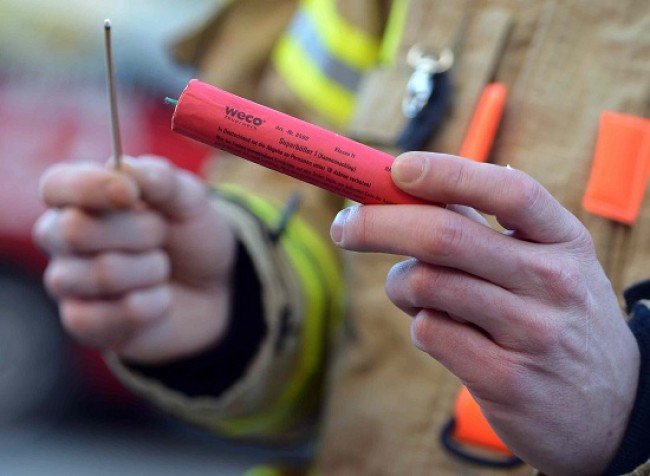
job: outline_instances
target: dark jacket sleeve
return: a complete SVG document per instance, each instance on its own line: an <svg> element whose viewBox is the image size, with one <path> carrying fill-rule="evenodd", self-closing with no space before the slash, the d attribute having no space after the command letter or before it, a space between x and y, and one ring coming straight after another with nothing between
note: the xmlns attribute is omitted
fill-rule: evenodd
<svg viewBox="0 0 650 476"><path fill-rule="evenodd" d="M640 371L636 398L628 426L620 448L612 463L606 472L606 476L620 475L633 470L650 459L650 437L648 437L648 428L650 428L650 280L634 285L624 293L628 310L632 316L629 325L637 341L640 352Z"/></svg>
<svg viewBox="0 0 650 476"><path fill-rule="evenodd" d="M328 339L340 321L344 303L339 267L333 247L300 216L293 216L278 234L285 207L232 184L223 183L213 197L214 205L231 225L240 242L231 313L231 325L221 343L206 351L183 360L159 366L137 366L110 353L106 356L111 368L126 386L161 409L182 420L228 437L251 440L282 442L300 440L314 431L328 354Z"/></svg>

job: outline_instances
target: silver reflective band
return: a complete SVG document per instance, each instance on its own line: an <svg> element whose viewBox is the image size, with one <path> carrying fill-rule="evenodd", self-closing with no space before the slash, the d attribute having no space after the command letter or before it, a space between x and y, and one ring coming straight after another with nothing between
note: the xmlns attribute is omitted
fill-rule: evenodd
<svg viewBox="0 0 650 476"><path fill-rule="evenodd" d="M311 19L304 11L300 11L294 18L290 27L289 36L295 40L301 47L307 56L315 63L325 76L349 90L355 92L362 77L360 72L342 62L331 54L324 43L314 23Z"/></svg>

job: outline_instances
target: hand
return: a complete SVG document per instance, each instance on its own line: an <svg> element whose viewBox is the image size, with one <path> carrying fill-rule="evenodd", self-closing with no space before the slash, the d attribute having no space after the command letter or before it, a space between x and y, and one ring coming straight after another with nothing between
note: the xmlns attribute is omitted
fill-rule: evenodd
<svg viewBox="0 0 650 476"><path fill-rule="evenodd" d="M635 341L624 320L614 292L597 260L590 235L585 228L540 185L521 171L433 153L408 153L396 159L392 170L394 182L406 192L437 203L458 204L442 207L433 205L361 206L342 211L332 225L332 238L343 248L356 251L392 253L414 257L395 266L388 275L386 287L390 300L412 317L412 337L415 345L445 365L469 388L496 432L517 455L548 475L598 474L605 469L620 443L634 402L639 366L639 352ZM495 217L505 231L493 230L476 210Z"/></svg>
<svg viewBox="0 0 650 476"><path fill-rule="evenodd" d="M62 321L67 330L83 342L112 351L125 358L142 363L160 363L195 353L218 341L227 326L230 288L229 280L234 261L235 239L231 230L209 203L205 186L195 177L154 156L125 160L120 171L92 164L56 165L43 174L40 189L41 197L49 208L34 226L34 239L51 257L45 273L46 287L59 302Z"/></svg>

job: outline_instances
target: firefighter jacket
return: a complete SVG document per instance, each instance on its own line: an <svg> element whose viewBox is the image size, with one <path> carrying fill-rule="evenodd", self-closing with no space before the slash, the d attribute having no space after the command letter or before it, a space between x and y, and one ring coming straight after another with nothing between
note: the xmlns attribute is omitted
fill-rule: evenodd
<svg viewBox="0 0 650 476"><path fill-rule="evenodd" d="M450 48L455 56L449 73L454 88L446 116L425 144L425 149L457 154L480 92L489 81L498 80L509 87L505 113L489 160L521 169L538 180L591 230L599 257L617 292L647 277L650 266L650 206L645 206L631 227L587 212L580 204L589 178L601 112L608 110L646 117L650 103L650 9L643 1L477 0L417 0L405 1L359 0L234 0L223 5L201 27L174 46L177 59L197 66L201 80L261 103L395 152L394 139L406 120L393 106L401 103L407 81L414 69L407 56L416 43L434 52ZM408 319L388 301L383 289L386 273L399 256L340 254L329 241L329 224L343 204L342 198L238 158L220 154L210 171L210 181L218 184L215 202L228 216L250 258L260 283L261 299L267 331L258 351L238 380L219 397L190 396L122 366L119 372L131 387L182 419L233 437L252 439L290 438L300 434L315 421L318 435L317 468L324 475L450 475L529 474L531 469L522 465L506 471L466 464L441 449L438 435L450 416L461 384L445 369L411 344ZM285 205L296 192L302 197L298 213L279 231Z"/></svg>

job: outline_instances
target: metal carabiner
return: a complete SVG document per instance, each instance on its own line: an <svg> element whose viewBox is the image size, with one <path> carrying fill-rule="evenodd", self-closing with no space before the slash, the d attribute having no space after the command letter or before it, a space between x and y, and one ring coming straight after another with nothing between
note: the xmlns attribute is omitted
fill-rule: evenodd
<svg viewBox="0 0 650 476"><path fill-rule="evenodd" d="M413 72L408 81L406 87L405 95L402 102L402 111L405 117L411 119L417 116L422 109L426 106L433 93L434 88L433 75L445 72L450 69L454 61L454 56L452 51L448 48L444 49L437 56L425 53L420 46L417 44L412 46L407 54L407 63L413 68Z"/></svg>

